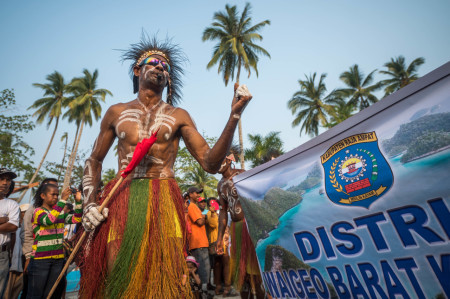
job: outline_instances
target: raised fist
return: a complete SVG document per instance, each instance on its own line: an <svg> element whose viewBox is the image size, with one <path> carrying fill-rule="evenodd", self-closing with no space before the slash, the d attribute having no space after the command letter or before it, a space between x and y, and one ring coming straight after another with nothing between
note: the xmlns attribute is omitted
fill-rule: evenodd
<svg viewBox="0 0 450 299"><path fill-rule="evenodd" d="M238 87L235 92L235 96L236 98L240 98L241 96L248 97L252 97L252 96L247 87L245 84L243 84Z"/></svg>
<svg viewBox="0 0 450 299"><path fill-rule="evenodd" d="M89 203L85 208L83 214L82 220L82 224L85 230L89 232L94 230L98 225L108 217L108 212L110 211L106 208L103 209L101 213L100 213L98 209L98 205L94 203Z"/></svg>
<svg viewBox="0 0 450 299"><path fill-rule="evenodd" d="M232 109L233 117L238 118L240 118L240 116L243 111L249 102L252 98L252 96L247 87L245 84L241 85L236 84L235 82L234 89L234 95L232 105Z"/></svg>

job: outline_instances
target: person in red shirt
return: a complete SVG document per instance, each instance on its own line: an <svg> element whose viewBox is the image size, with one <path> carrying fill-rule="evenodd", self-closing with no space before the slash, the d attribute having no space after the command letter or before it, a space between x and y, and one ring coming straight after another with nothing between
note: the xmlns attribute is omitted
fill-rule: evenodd
<svg viewBox="0 0 450 299"><path fill-rule="evenodd" d="M210 280L210 271L209 250L208 252L209 243L207 238L205 224L206 222L205 217L197 205L200 194L204 190L193 187L188 189L189 196L191 203L188 208L188 220L192 231L189 237L189 247L191 255L194 256L199 265L198 271L202 284L202 289L203 293L207 293L207 284Z"/></svg>

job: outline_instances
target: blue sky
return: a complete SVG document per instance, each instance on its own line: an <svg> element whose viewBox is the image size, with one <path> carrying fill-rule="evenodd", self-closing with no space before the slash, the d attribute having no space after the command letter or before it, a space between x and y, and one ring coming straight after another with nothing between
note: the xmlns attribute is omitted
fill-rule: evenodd
<svg viewBox="0 0 450 299"><path fill-rule="evenodd" d="M201 42L202 31L211 23L214 12L224 10L225 4L237 4L240 10L245 6L244 1L104 1L43 1L3 1L0 5L0 89L14 88L18 105L17 114L27 113L26 108L43 95L41 90L33 87L31 83L44 83L46 76L56 70L62 73L67 81L81 74L82 69L99 70L99 87L108 89L114 94L102 105L104 113L110 105L134 99L131 80L128 75L128 63L120 63L120 52L114 49L127 49L130 43L138 42L142 28L151 34L158 32L161 37L169 36L183 48L189 59L184 80L183 101L180 106L190 112L200 131L209 136L219 136L229 115L233 84L226 87L215 69L207 70L206 65L210 59L214 42ZM255 23L269 18L272 24L262 29L263 41L259 44L269 51L272 58L261 57L259 65L259 76L241 77L241 83L247 84L254 97L243 116L244 134L264 134L279 130L288 152L311 138L305 135L299 136L299 127L291 128L293 117L286 103L299 88L298 80L313 72L329 74L325 82L330 91L342 86L338 76L356 62L366 74L382 67L393 56L404 55L408 63L414 58L425 57L426 63L418 69L421 76L450 61L450 39L447 34L450 27L450 2L446 0L420 1L405 0L389 1L312 0L278 1L252 1L252 15ZM49 140L52 129L47 130L45 125L41 125L25 137L36 150L35 161L39 161ZM73 142L75 126L63 121L58 131L48 159L56 162L62 160L63 146L59 141L63 132L69 132L69 145ZM93 128L85 128L80 145L81 150L90 151L99 130L99 123L94 123ZM105 160L103 168L116 168L116 158L111 151ZM377 74L376 80L384 78Z"/></svg>

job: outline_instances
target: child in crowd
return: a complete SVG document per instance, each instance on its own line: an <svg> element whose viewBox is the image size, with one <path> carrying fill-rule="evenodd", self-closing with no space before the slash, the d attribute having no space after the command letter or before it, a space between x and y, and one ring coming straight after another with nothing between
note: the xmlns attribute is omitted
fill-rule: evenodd
<svg viewBox="0 0 450 299"><path fill-rule="evenodd" d="M34 237L34 242L32 248L31 260L28 269L28 277L29 277L27 298L46 298L56 280L64 266L64 257L63 244L64 224L81 223L82 209L81 191L75 194L75 214L65 214L61 213L69 197L72 193L70 188L64 189L58 202L59 191L57 186L52 184L47 184L42 186L35 195L34 202L35 209L32 218L32 225ZM62 289L56 291L52 298L61 298Z"/></svg>
<svg viewBox="0 0 450 299"><path fill-rule="evenodd" d="M199 265L194 256L188 256L186 257L187 267L189 271L189 283L191 287L191 289L195 299L199 299L200 298L201 286L201 281L199 275L197 274L197 270Z"/></svg>

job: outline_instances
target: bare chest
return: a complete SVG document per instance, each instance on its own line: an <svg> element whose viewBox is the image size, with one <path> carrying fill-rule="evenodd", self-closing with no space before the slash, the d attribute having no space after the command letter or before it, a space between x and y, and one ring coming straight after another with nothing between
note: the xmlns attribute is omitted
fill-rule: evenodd
<svg viewBox="0 0 450 299"><path fill-rule="evenodd" d="M114 123L114 127L116 135L119 139L119 142L134 146L145 138L149 137L155 132L159 130L158 135L164 137L162 138L166 141L170 140L173 136L176 130L176 117L173 115L174 109L167 109L164 104L159 109L146 111L135 107L124 109L118 116Z"/></svg>

